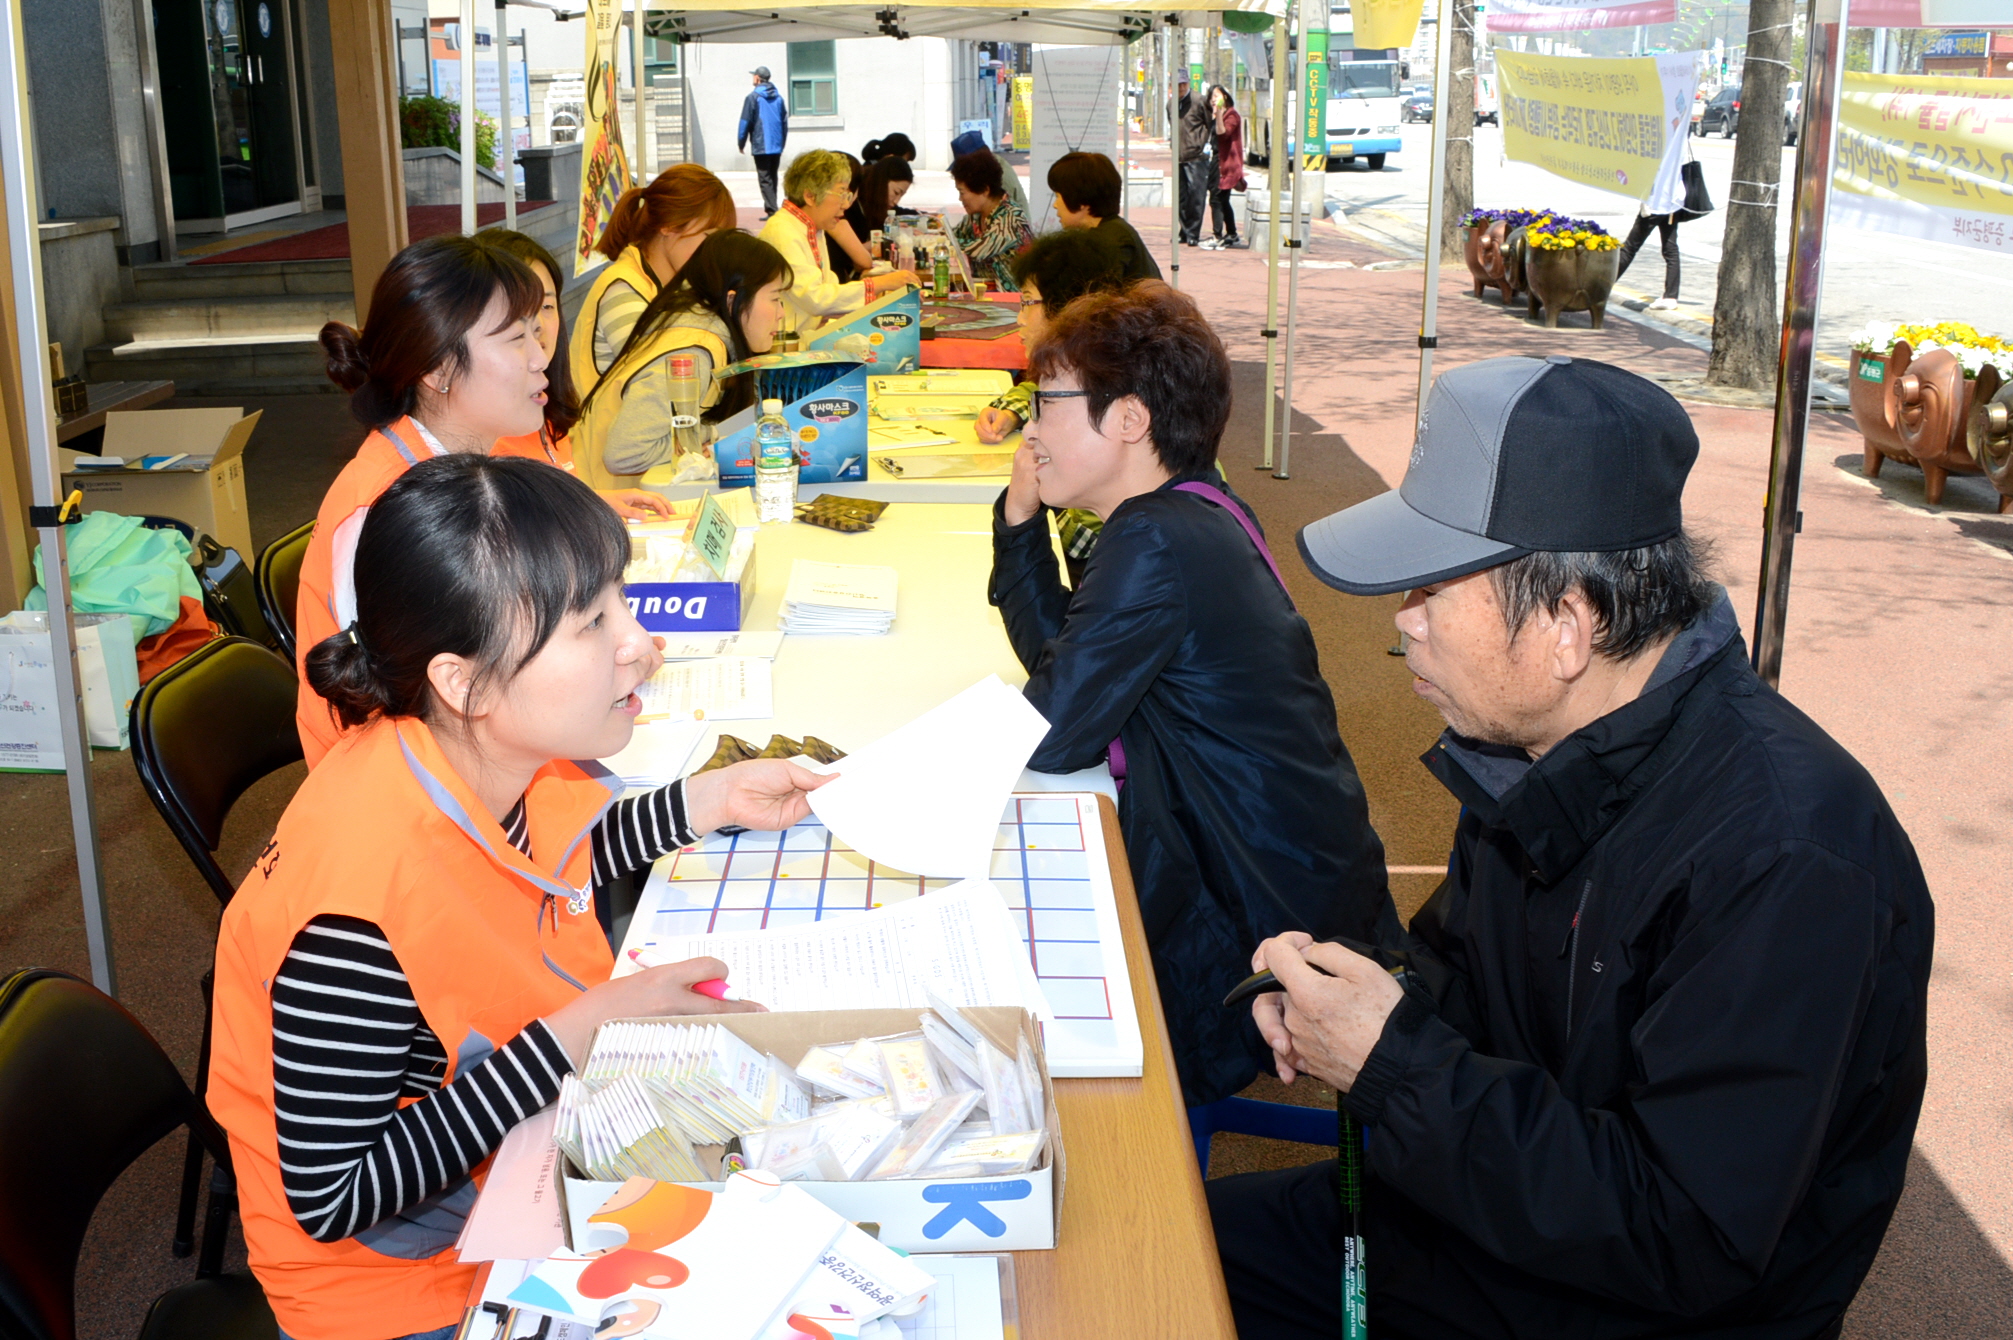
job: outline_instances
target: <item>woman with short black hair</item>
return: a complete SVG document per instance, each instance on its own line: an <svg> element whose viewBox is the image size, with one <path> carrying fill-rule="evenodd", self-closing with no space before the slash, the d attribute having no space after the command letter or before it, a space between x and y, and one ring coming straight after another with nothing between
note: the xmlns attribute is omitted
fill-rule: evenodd
<svg viewBox="0 0 2013 1340"><path fill-rule="evenodd" d="M210 1110L229 1134L249 1262L289 1340L447 1340L462 1317L477 1269L452 1250L476 1194L474 1178L514 1124L551 1103L600 1024L611 1018L750 1010L691 990L727 971L717 959L697 959L609 980L614 958L595 906L601 889L721 824L778 830L804 817L819 777L782 760L753 760L618 802L621 784L593 762L626 746L641 703L635 692L662 660L624 601L621 579L631 548L626 528L580 481L536 461L459 453L420 462L393 483L370 511L356 547L354 620L307 652L308 676L350 731L304 783L223 916L216 960Z"/></svg>
<svg viewBox="0 0 2013 1340"><path fill-rule="evenodd" d="M1335 708L1307 623L1297 614L1250 510L1232 495L1214 466L1232 402L1229 357L1192 300L1156 280L1080 297L1056 317L1030 357L1037 388L1010 484L996 505L990 598L1029 677L1025 695L1051 724L1029 767L1065 774L1107 761L1121 782L1120 819L1186 1101L1195 1106L1235 1093L1269 1065L1270 1052L1245 1012L1221 1007L1262 940L1287 930L1370 941L1391 912L1381 844L1369 823L1363 788L1337 730ZM1063 586L1046 514L1059 508L1087 508L1104 523L1075 591Z"/></svg>
<svg viewBox="0 0 2013 1340"><path fill-rule="evenodd" d="M1104 154L1076 151L1061 156L1050 167L1045 181L1055 195L1057 219L1063 229L1092 231L1118 252L1126 281L1162 277L1158 266L1142 239L1120 212L1124 185L1113 162Z"/></svg>
<svg viewBox="0 0 2013 1340"><path fill-rule="evenodd" d="M1008 197L1004 182L1004 166L989 150L981 149L960 156L951 166L951 174L966 214L953 229L953 238L963 252L975 278L990 278L1002 292L1014 292L1019 287L1012 270L1012 259L1033 241L1033 233L1021 209Z"/></svg>

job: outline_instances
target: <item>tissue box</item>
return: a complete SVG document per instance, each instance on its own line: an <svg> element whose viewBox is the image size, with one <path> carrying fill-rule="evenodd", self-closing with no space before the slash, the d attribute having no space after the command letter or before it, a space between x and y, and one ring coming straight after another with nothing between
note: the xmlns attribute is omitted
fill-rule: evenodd
<svg viewBox="0 0 2013 1340"><path fill-rule="evenodd" d="M753 526L739 528L725 577L715 581L625 582L624 593L632 614L646 630L655 633L738 631L752 607L755 593L755 554L757 531Z"/></svg>
<svg viewBox="0 0 2013 1340"><path fill-rule="evenodd" d="M910 288L883 298L849 317L821 328L806 346L812 350L857 351L872 359L877 372L902 373L919 367L922 331L920 291ZM864 348L860 349L853 336L864 336Z"/></svg>
<svg viewBox="0 0 2013 1340"><path fill-rule="evenodd" d="M865 479L868 444L867 365L830 362L823 366L845 369L834 379L794 399L787 399L783 411L794 441L799 463L799 484L818 484ZM721 488L749 487L754 481L755 426L753 421L716 441L714 448Z"/></svg>
<svg viewBox="0 0 2013 1340"><path fill-rule="evenodd" d="M965 1008L964 1015L1003 1051L1015 1052L1019 1035L1029 1039L1041 1073L1050 1139L1036 1169L1002 1178L790 1183L853 1222L878 1222L880 1242L910 1252L986 1252L1054 1248L1066 1170L1059 1118L1038 1024L1023 1008L994 1006ZM882 1009L708 1016L759 1050L772 1053L794 1066L814 1044L915 1031L926 1009ZM622 1184L585 1179L568 1162L562 1169L569 1245L586 1241L586 1221ZM716 1167L722 1151L717 1145L699 1149L702 1164ZM695 1184L718 1192L724 1182Z"/></svg>

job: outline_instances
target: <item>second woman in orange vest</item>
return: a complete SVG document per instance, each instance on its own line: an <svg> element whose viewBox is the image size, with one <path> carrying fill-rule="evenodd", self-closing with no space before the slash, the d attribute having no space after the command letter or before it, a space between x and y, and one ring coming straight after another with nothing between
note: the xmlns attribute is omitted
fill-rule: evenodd
<svg viewBox="0 0 2013 1340"><path fill-rule="evenodd" d="M307 651L354 618L348 575L357 535L371 505L389 483L416 461L453 452L486 453L547 431L549 353L538 337L544 287L532 269L505 250L462 236L440 236L412 244L396 255L375 285L364 331L331 322L321 332L331 380L350 392L352 413L372 431L325 495L301 570L295 629L300 684L297 720L307 761L313 768L341 731L307 679ZM655 495L619 491L603 496L610 506L630 516L665 509ZM556 311L549 337L557 339Z"/></svg>
<svg viewBox="0 0 2013 1340"><path fill-rule="evenodd" d="M534 461L462 453L421 461L384 491L357 538L354 621L309 652L308 675L350 729L303 785L225 913L218 944L210 1108L231 1139L249 1261L290 1340L380 1340L451 1335L476 1272L452 1250L490 1156L514 1124L547 1105L606 1019L757 1008L713 1001L689 988L727 970L705 958L607 981L614 959L595 909L597 891L720 825L779 830L804 817L819 777L782 760L756 760L617 801L621 784L592 762L626 745L640 704L635 692L662 659L622 597L630 540L622 524L578 481Z"/></svg>

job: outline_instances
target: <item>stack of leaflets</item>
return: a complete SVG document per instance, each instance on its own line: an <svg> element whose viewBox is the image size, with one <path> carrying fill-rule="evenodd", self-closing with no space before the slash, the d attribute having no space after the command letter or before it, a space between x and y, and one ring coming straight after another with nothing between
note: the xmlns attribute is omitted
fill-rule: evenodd
<svg viewBox="0 0 2013 1340"><path fill-rule="evenodd" d="M793 564L782 607L781 625L787 634L838 635L883 635L889 632L896 615L897 571L891 567L821 563L799 558Z"/></svg>

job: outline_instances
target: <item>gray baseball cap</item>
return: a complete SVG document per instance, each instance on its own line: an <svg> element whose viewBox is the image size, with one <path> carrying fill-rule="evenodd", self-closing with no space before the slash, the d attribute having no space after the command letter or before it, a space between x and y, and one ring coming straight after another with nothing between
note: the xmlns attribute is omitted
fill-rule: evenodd
<svg viewBox="0 0 2013 1340"><path fill-rule="evenodd" d="M771 72L768 66L757 66L751 72L752 75L764 81L769 81L771 78Z"/></svg>
<svg viewBox="0 0 2013 1340"><path fill-rule="evenodd" d="M1321 581L1353 595L1383 594L1470 574L1534 552L1608 552L1646 547L1670 538L1682 529L1681 493L1699 448L1696 433L1683 407L1656 383L1612 365L1555 354L1546 358L1501 357L1456 368L1435 379L1401 487L1319 520L1299 532L1302 559Z"/></svg>

